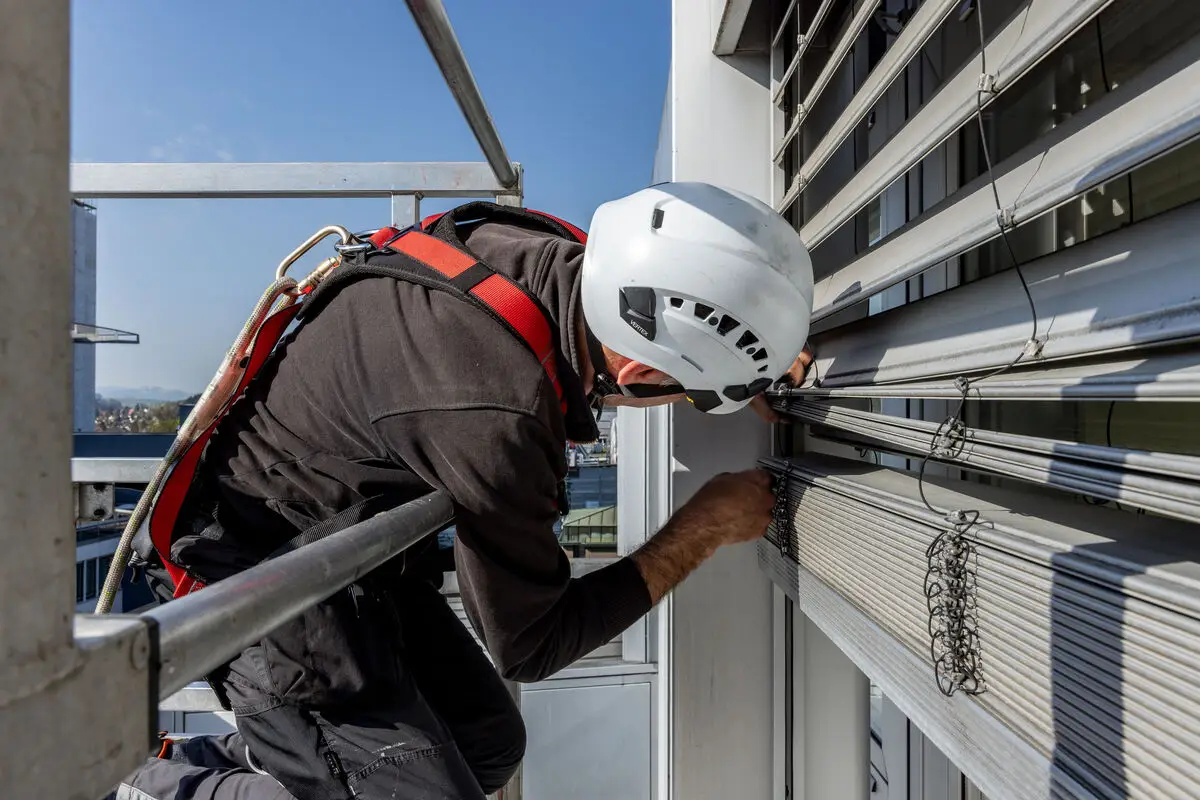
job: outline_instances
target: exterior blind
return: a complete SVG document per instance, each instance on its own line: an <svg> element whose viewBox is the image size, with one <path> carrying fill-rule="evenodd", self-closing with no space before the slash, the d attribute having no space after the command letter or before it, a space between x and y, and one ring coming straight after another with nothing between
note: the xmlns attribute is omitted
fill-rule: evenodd
<svg viewBox="0 0 1200 800"><path fill-rule="evenodd" d="M995 187L987 173L955 195L941 206L859 258L818 283L814 291L814 320L820 319L1000 235L1002 229L1013 227L1184 143L1200 133L1200 39L1174 51L1117 91L1104 97L996 167ZM1002 211L997 215L997 195Z"/></svg>
<svg viewBox="0 0 1200 800"><path fill-rule="evenodd" d="M1194 528L1167 520L1145 521L1134 534L1119 515L1064 500L959 483L952 487L926 479L924 492L935 509L978 509L980 521L965 534L968 543L959 556L968 568L961 597L962 634L984 691L956 702L975 704L1020 735L1080 784L1069 797L1188 797L1198 776L1193 754L1200 743L1200 669L1194 656L1200 646L1200 566L1195 561ZM925 508L914 476L840 459L809 456L790 462L772 459L762 463L777 475L788 474L786 527L773 533L791 560L830 586L913 653L931 661L931 634L945 631L947 610L932 608L931 599L951 593L949 573L929 555L949 527L946 518Z"/></svg>
<svg viewBox="0 0 1200 800"><path fill-rule="evenodd" d="M1200 401L1200 89L1200 24L1187 0L925 1L907 18L908 3L797 4L785 11L780 30L842 29L795 112L772 107L776 204L814 254L814 364L804 386L772 390L772 405L798 426L761 465L777 477L779 504L759 562L776 583L989 798L1180 798L1196 796L1200 735L1200 443L1188 440L1187 409L1131 408L1120 448L1111 445L1115 401ZM813 55L804 40L785 68L776 35L773 101L801 98L799 80ZM888 28L865 9L879 7L902 28ZM1094 400L1114 402L1097 429ZM979 53L984 14L995 30Z"/></svg>

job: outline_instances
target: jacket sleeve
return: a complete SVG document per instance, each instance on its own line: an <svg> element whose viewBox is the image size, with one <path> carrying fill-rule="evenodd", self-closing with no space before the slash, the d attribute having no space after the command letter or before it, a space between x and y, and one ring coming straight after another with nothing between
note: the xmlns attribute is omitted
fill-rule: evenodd
<svg viewBox="0 0 1200 800"><path fill-rule="evenodd" d="M580 578L572 578L569 562L552 529L558 515L558 486L565 473L563 447L541 419L531 414L487 408L432 410L393 415L374 422L388 450L432 486L445 489L455 501L457 534L455 556L460 589L469 618L505 679L529 682L543 679L617 636L651 608L650 596L639 571L631 559L623 559Z"/></svg>

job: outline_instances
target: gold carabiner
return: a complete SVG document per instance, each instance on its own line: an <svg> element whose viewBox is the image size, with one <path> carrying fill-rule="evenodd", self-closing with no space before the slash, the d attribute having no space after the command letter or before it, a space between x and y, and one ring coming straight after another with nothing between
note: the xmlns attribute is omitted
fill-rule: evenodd
<svg viewBox="0 0 1200 800"><path fill-rule="evenodd" d="M291 253L282 261L277 269L276 278L278 280L284 277L291 265L323 239L333 234L340 235L342 245L349 244L353 238L352 234L344 227L337 225L328 225L317 231Z"/></svg>

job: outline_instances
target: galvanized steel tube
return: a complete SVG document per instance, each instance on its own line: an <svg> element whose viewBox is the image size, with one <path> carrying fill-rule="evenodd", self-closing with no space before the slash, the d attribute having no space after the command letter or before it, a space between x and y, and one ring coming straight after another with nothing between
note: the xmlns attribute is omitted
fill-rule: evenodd
<svg viewBox="0 0 1200 800"><path fill-rule="evenodd" d="M157 625L160 668L158 695L165 698L206 674L283 623L331 595L453 520L453 505L447 494L436 492L381 514L317 541L142 614Z"/></svg>
<svg viewBox="0 0 1200 800"><path fill-rule="evenodd" d="M517 184L518 176L504 148L493 120L485 104L441 0L405 0L418 27L479 144L497 179L503 187L510 188Z"/></svg>

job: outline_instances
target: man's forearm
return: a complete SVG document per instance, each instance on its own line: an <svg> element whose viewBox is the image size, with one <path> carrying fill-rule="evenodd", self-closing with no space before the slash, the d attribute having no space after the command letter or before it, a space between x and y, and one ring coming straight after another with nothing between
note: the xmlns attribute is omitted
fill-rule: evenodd
<svg viewBox="0 0 1200 800"><path fill-rule="evenodd" d="M631 556L646 583L652 603L656 604L717 550L721 542L719 531L705 525L704 521L685 513L678 513L656 534Z"/></svg>

